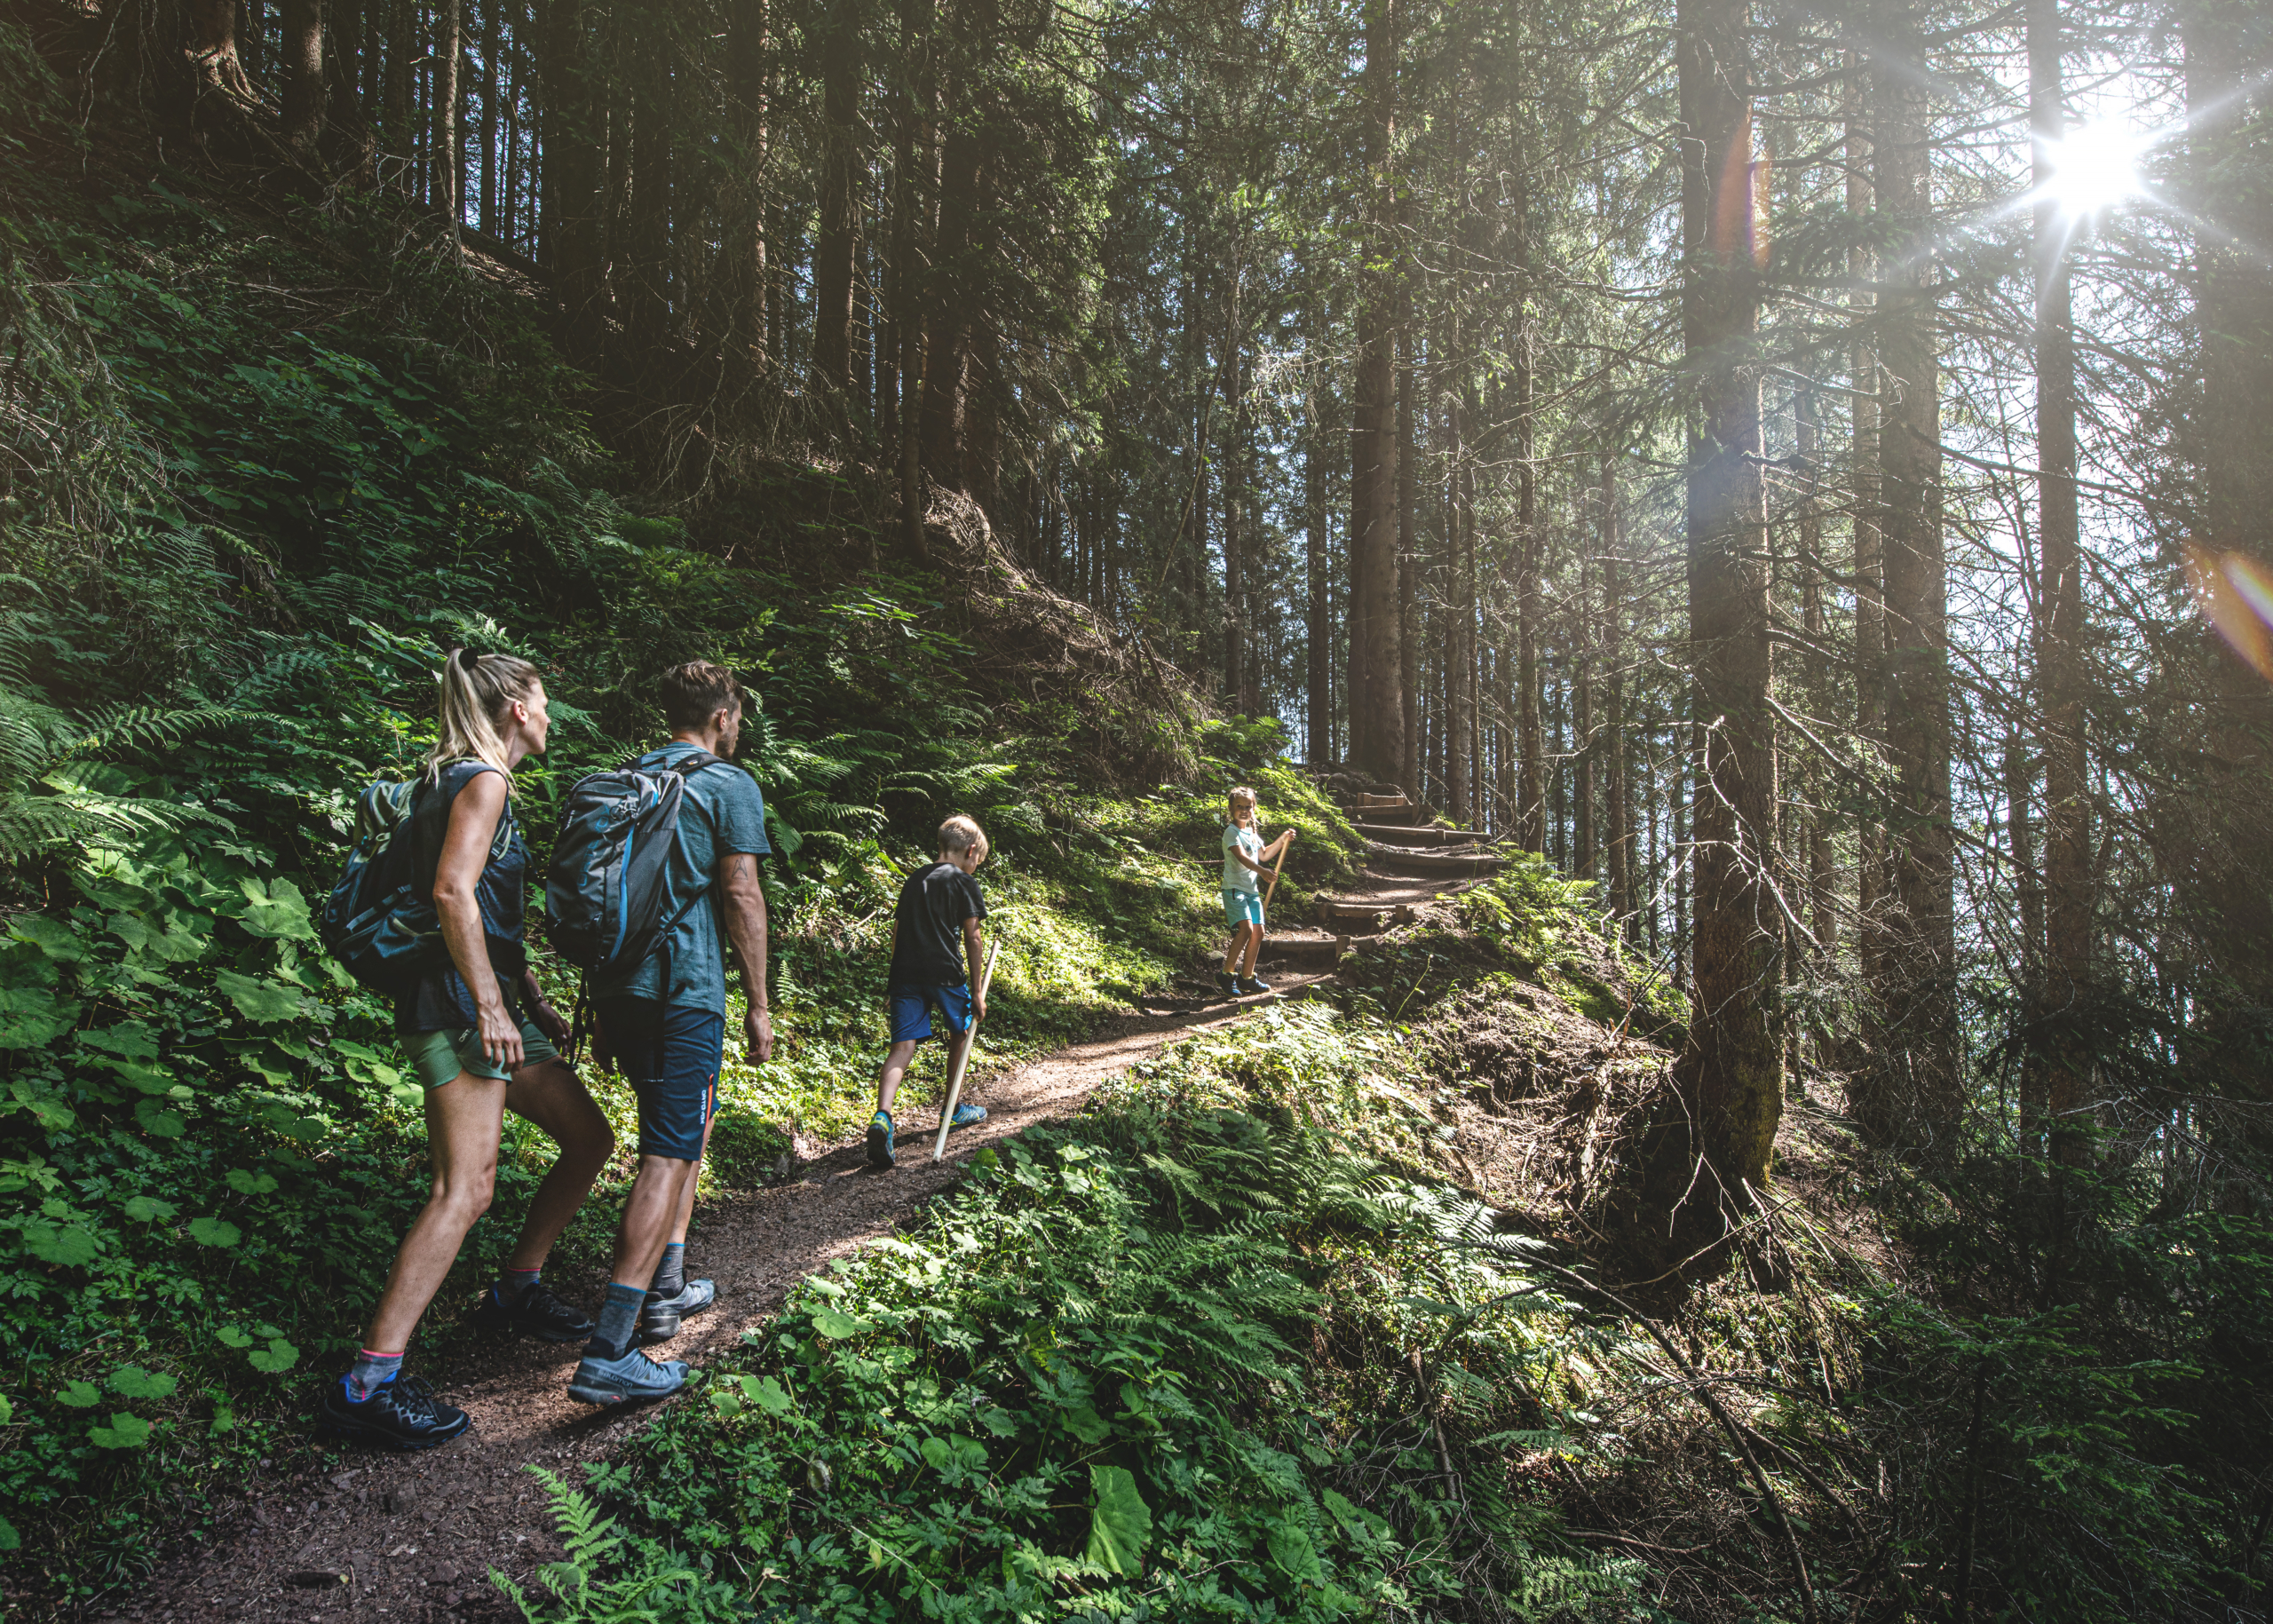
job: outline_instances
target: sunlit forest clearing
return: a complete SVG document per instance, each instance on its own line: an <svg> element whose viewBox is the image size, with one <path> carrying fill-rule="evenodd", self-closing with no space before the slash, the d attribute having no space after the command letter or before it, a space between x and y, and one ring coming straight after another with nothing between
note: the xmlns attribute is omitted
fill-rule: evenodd
<svg viewBox="0 0 2273 1624"><path fill-rule="evenodd" d="M2273 10L2250 0L4 0L0 56L0 1612L26 1619L1657 1620L1875 1624L2265 1620L2273 1564ZM543 910L574 786L664 742L666 673L717 661L742 685L728 757L763 793L762 968L737 935L685 1267L717 1305L665 1331L684 1390L592 1415L561 1395L622 1271L653 1103L590 1047L567 1054L614 1149L543 1266L575 1337L501 1339L481 1315L557 1163L552 1128L504 1114L493 1186L399 1366L467 1435L390 1456L322 1424L384 1343L366 1333L445 1151L405 1014L324 944L366 788L420 772L454 651L528 661L550 705L510 776L530 865L527 986L586 1034L582 977ZM992 983L966 1093L993 1114L931 1154L950 1071L943 1043L917 1050L893 1168L863 1150L899 986L898 901L953 813L979 820ZM1260 957L1227 956L1240 785L1258 795Z"/></svg>

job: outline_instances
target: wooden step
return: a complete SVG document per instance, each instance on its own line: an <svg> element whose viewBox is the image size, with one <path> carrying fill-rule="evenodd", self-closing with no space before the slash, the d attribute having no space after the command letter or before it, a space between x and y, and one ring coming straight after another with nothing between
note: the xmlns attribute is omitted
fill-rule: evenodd
<svg viewBox="0 0 2273 1624"><path fill-rule="evenodd" d="M1345 926L1357 932L1370 934L1411 922L1417 916L1411 904L1380 902L1350 899L1323 898L1317 900L1321 921L1329 927Z"/></svg>
<svg viewBox="0 0 2273 1624"><path fill-rule="evenodd" d="M1350 938L1348 934L1330 935L1266 935L1261 951L1262 959L1279 963L1331 967L1349 950Z"/></svg>
<svg viewBox="0 0 2273 1624"><path fill-rule="evenodd" d="M1412 850L1368 842L1368 860L1383 868L1406 875L1478 876L1498 871L1502 860L1494 853L1485 852L1456 853Z"/></svg>
<svg viewBox="0 0 2273 1624"><path fill-rule="evenodd" d="M1405 826L1359 822L1355 826L1361 836L1386 845L1408 847L1447 845L1484 843L1488 837L1478 831L1446 829L1432 827Z"/></svg>
<svg viewBox="0 0 2273 1624"><path fill-rule="evenodd" d="M1342 809L1354 817L1366 818L1374 814L1409 812L1414 810L1412 802L1400 795L1394 796L1359 796L1354 799L1339 803Z"/></svg>

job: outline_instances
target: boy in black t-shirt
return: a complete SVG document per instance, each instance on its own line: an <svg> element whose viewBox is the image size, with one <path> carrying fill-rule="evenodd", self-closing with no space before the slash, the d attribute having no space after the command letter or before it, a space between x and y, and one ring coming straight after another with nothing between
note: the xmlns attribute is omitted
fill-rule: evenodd
<svg viewBox="0 0 2273 1624"><path fill-rule="evenodd" d="M987 839L974 820L957 814L940 826L939 860L907 878L895 908L894 943L888 991L891 1046L879 1078L875 1114L867 1133L867 1164L878 1171L896 1166L891 1105L919 1042L935 1035L931 1017L935 1011L947 1026L949 1071L971 1041L974 1026L986 1014L984 992L977 990L982 958L981 922L987 912L974 874L989 852ZM986 1119L985 1108L964 1102L954 1112L952 1127L968 1126Z"/></svg>

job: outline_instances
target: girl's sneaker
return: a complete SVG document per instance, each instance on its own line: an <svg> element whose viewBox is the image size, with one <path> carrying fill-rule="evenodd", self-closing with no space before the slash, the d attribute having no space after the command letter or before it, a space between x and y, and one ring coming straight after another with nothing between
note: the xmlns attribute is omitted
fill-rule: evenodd
<svg viewBox="0 0 2273 1624"><path fill-rule="evenodd" d="M1257 976L1249 976L1239 983L1239 990L1242 994L1250 995L1266 994L1271 991L1271 986Z"/></svg>
<svg viewBox="0 0 2273 1624"><path fill-rule="evenodd" d="M1223 996L1226 999L1234 999L1240 995L1241 989L1238 980L1231 972L1219 970L1216 975Z"/></svg>
<svg viewBox="0 0 2273 1624"><path fill-rule="evenodd" d="M879 1110L875 1113L867 1133L867 1165L873 1171L889 1170L897 1165L893 1145L893 1122L889 1112Z"/></svg>
<svg viewBox="0 0 2273 1624"><path fill-rule="evenodd" d="M951 1129L968 1127L986 1120L987 1113L985 1107L968 1103L962 1103L957 1105L950 1124Z"/></svg>

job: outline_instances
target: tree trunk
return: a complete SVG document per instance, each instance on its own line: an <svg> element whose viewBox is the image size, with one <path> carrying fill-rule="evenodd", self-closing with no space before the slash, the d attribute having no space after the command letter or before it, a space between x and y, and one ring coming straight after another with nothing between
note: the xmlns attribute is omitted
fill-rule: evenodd
<svg viewBox="0 0 2273 1624"><path fill-rule="evenodd" d="M1902 828L1889 841L1890 909L1887 933L1881 1062L1866 1077L1858 1118L1878 1142L1952 1151L1965 1096L1955 1050L1953 870L1950 816L1950 697L1939 443L1938 375L1933 299L1934 250L1926 105L1929 83L1910 0L1890 0L1880 34L1874 130L1877 202L1896 246L1881 275L1881 361L1889 398L1882 403L1881 468L1888 685L1887 749L1895 769Z"/></svg>
<svg viewBox="0 0 2273 1624"><path fill-rule="evenodd" d="M196 83L193 95L210 90L221 92L249 108L258 102L247 65L240 57L236 28L236 0L188 0L184 12L186 51Z"/></svg>
<svg viewBox="0 0 2273 1624"><path fill-rule="evenodd" d="M553 286L560 305L563 349L573 364L597 374L604 359L608 312L604 272L601 118L589 68L589 14L582 0L551 0L549 22L542 35L549 54L544 73L546 206L555 241L547 245L552 255ZM389 87L392 94L395 79L391 67Z"/></svg>
<svg viewBox="0 0 2273 1624"><path fill-rule="evenodd" d="M1682 303L1684 353L1701 388L1688 464L1686 538L1693 699L1703 751L1692 807L1695 923L1691 935L1691 1030L1675 1073L1679 1103L1652 1126L1646 1160L1651 1236L1668 1264L1717 1238L1753 1211L1753 1192L1764 1189L1782 1101L1781 1051L1769 1007L1778 983L1779 929L1766 866L1777 800L1769 701L1771 677L1759 374L1749 353L1762 296L1754 260L1754 181L1746 0L1680 0L1677 20L1683 169L1683 227L1687 262Z"/></svg>
<svg viewBox="0 0 2273 1624"><path fill-rule="evenodd" d="M931 479L953 489L968 489L963 467L964 370L970 300L977 291L970 274L971 234L984 155L978 136L960 118L946 131L942 162L939 218L930 280L931 295L923 373L923 439L924 468Z"/></svg>
<svg viewBox="0 0 2273 1624"><path fill-rule="evenodd" d="M285 0L283 12L281 134L288 144L304 154L313 154L321 133L325 99L322 11L321 0Z"/></svg>
<svg viewBox="0 0 2273 1624"><path fill-rule="evenodd" d="M1365 155L1369 186L1366 257L1358 276L1356 333L1358 353L1352 408L1352 511L1348 546L1350 574L1349 699L1352 764L1377 780L1394 780L1403 770L1406 753L1403 715L1398 527L1395 360L1398 275L1390 266L1398 251L1390 172L1396 123L1398 28L1397 0L1368 0L1366 14L1366 57L1364 91L1367 112Z"/></svg>
<svg viewBox="0 0 2273 1624"><path fill-rule="evenodd" d="M633 51L630 119L629 218L624 251L618 257L624 265L623 314L637 369L651 368L668 341L670 317L669 281L670 224L672 51L663 36L645 31Z"/></svg>
<svg viewBox="0 0 2273 1624"><path fill-rule="evenodd" d="M500 95L503 78L499 66L502 0L477 0L481 26L482 75L481 78L482 114L479 160L479 222L483 232L501 239L507 234L499 219Z"/></svg>
<svg viewBox="0 0 2273 1624"><path fill-rule="evenodd" d="M735 0L728 12L726 50L728 123L732 159L721 202L724 263L720 278L725 310L729 374L745 387L763 373L767 364L765 185L769 160L766 63L768 16L765 0Z"/></svg>
<svg viewBox="0 0 2273 1624"><path fill-rule="evenodd" d="M1245 595L1243 457L1240 453L1244 384L1241 375L1243 340L1240 329L1239 286L1235 277L1228 291L1222 365L1224 397L1222 458L1224 487L1223 549L1224 560L1224 691L1236 715L1251 714L1246 692L1247 612Z"/></svg>
<svg viewBox="0 0 2273 1624"><path fill-rule="evenodd" d="M1621 543L1615 456L1603 455L1600 479L1603 661L1605 694L1606 769L1604 821L1608 834L1608 886L1612 913L1625 930L1635 909L1632 816L1628 787L1629 749L1625 692Z"/></svg>
<svg viewBox="0 0 2273 1624"><path fill-rule="evenodd" d="M1865 746L1881 746L1884 739L1885 627L1883 582L1880 384L1875 341L1866 327L1875 305L1876 257L1866 242L1849 250L1850 306L1856 313L1851 363L1852 400L1850 465L1852 483L1856 733ZM1883 985L1884 830L1878 818L1866 812L1857 830L1857 951L1867 996ZM1846 131L1846 203L1849 216L1859 224L1873 216L1873 144L1868 120L1868 76L1861 52L1849 53L1852 85Z"/></svg>
<svg viewBox="0 0 2273 1624"><path fill-rule="evenodd" d="M1595 814L1595 782L1593 677L1590 657L1592 566L1581 538L1577 595L1570 616L1569 648L1572 665L1572 783L1573 867L1577 878L1592 881L1597 878L1598 865Z"/></svg>
<svg viewBox="0 0 2273 1624"><path fill-rule="evenodd" d="M1515 544L1517 646L1515 684L1517 687L1518 780L1517 793L1517 838L1524 847L1542 852L1546 846L1545 746L1540 711L1540 630L1543 551L1537 511L1530 323L1526 304L1518 303L1512 394L1518 486Z"/></svg>
<svg viewBox="0 0 2273 1624"><path fill-rule="evenodd" d="M899 72L903 75L899 100L899 143L894 180L897 197L894 218L899 400L898 425L901 550L919 565L930 560L924 519L926 499L922 459L923 379L923 313L927 307L924 269L919 255L928 216L927 195L917 154L931 151L933 80L930 55L931 12L926 0L901 0Z"/></svg>
<svg viewBox="0 0 2273 1624"><path fill-rule="evenodd" d="M1323 389L1314 387L1308 398L1303 447L1303 495L1306 540L1305 560L1307 592L1306 680L1306 756L1313 766L1334 760L1330 665L1331 651L1331 615L1327 592L1329 538L1326 504L1326 456Z"/></svg>
<svg viewBox="0 0 2273 1624"><path fill-rule="evenodd" d="M443 217L454 244L463 218L463 160L461 139L461 74L463 52L461 0L435 0L435 44L433 169L430 197Z"/></svg>
<svg viewBox="0 0 2273 1624"><path fill-rule="evenodd" d="M840 428L852 386L851 344L859 188L864 172L859 135L861 61L857 10L850 5L839 5L822 44L823 101L819 183L820 221L814 262L814 343L812 368L816 386L839 414Z"/></svg>
<svg viewBox="0 0 2273 1624"><path fill-rule="evenodd" d="M1806 701L1812 715L1820 717L1829 713L1830 677L1822 558L1821 431L1817 392L1810 387L1801 390L1795 401L1797 479L1802 483L1799 541L1802 629L1807 637ZM1806 770L1799 775L1805 799L1800 816L1806 852L1808 890L1805 909L1819 965L1826 968L1836 940L1836 906L1832 806L1835 790L1827 764L1809 755Z"/></svg>
<svg viewBox="0 0 2273 1624"><path fill-rule="evenodd" d="M1416 531L1417 457L1415 450L1415 374L1410 276L1401 279L1398 304L1398 379L1396 479L1398 588L1397 709L1403 746L1396 779L1411 792L1418 793L1420 617L1418 611L1419 539Z"/></svg>
<svg viewBox="0 0 2273 1624"><path fill-rule="evenodd" d="M2084 627L2076 469L2077 409L2067 225L2047 193L2034 220L2037 290L2035 336L2039 516L2039 668L2041 752L2046 768L2044 955L2038 963L2032 937L2024 961L2024 1000L2037 1010L2074 1009L2087 997L2091 978L2091 860L2084 729L2082 646ZM2059 0L2028 0L2027 26L2031 122L2038 187L2048 188L2059 144L2065 133ZM2089 1144L2076 1114L2083 1103L2088 1059L2063 1042L2042 1073L2055 1159L2072 1164L2083 1161ZM2008 796L2017 863L2027 838L2025 777ZM2034 880L2024 873L2023 885L2033 891ZM2016 768L2026 770L2016 745Z"/></svg>

